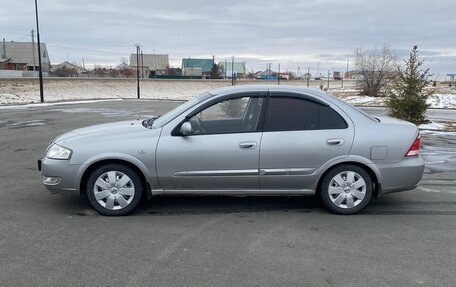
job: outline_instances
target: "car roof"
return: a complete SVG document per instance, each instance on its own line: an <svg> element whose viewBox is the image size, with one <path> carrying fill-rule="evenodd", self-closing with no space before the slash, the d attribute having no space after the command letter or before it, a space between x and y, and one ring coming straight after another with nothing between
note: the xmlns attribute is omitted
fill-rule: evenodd
<svg viewBox="0 0 456 287"><path fill-rule="evenodd" d="M209 93L215 96L237 93L248 92L254 92L256 91L261 92L265 92L269 91L274 92L287 92L294 93L307 94L328 99L332 97L327 94L319 89L303 87L303 86L280 85L264 84L256 84L252 85L248 84L249 85L241 85L218 88L209 91Z"/></svg>
<svg viewBox="0 0 456 287"><path fill-rule="evenodd" d="M283 91L303 93L304 92L319 92L324 93L317 89L300 86L281 85L263 84L246 84L248 85L243 85L231 86L223 87L210 90L209 92L214 95L220 95L224 94L240 92L259 91Z"/></svg>

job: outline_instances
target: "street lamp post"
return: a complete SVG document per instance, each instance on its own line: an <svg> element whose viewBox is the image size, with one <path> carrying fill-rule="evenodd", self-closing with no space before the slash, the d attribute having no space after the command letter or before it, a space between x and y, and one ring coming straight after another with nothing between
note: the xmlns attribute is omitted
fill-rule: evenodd
<svg viewBox="0 0 456 287"><path fill-rule="evenodd" d="M39 27L38 10L37 0L35 0L35 5L37 33L38 54L39 71L39 75L40 95L40 102L44 102L44 97L43 80L42 65L41 56L40 37ZM32 52L35 53L35 51Z"/></svg>
<svg viewBox="0 0 456 287"><path fill-rule="evenodd" d="M280 62L278 65L278 75L277 79L278 81L278 85L280 85Z"/></svg>
<svg viewBox="0 0 456 287"><path fill-rule="evenodd" d="M140 77L139 62L140 64L139 57L140 45L141 44L137 43L134 45L136 46L137 70L137 98L140 99Z"/></svg>
<svg viewBox="0 0 456 287"><path fill-rule="evenodd" d="M234 76L235 78L234 67L234 61L235 57L233 55L232 58L231 68L232 78L232 86L236 85L235 84L235 80Z"/></svg>
<svg viewBox="0 0 456 287"><path fill-rule="evenodd" d="M330 70L328 70L327 83L327 91L329 91L330 79Z"/></svg>

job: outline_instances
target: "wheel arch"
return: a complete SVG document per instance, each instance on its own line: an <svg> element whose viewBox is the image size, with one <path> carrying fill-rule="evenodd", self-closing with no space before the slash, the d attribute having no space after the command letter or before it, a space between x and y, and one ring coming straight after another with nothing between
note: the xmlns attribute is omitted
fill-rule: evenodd
<svg viewBox="0 0 456 287"><path fill-rule="evenodd" d="M97 161L93 162L89 165L87 167L82 174L81 178L79 182L79 189L81 195L85 195L87 191L87 183L91 173L98 168L104 165L111 164L121 164L126 166L132 169L139 176L144 193L147 194L147 197L150 198L152 194L150 185L147 180L145 176L143 171L136 165L127 160L121 159L104 159Z"/></svg>
<svg viewBox="0 0 456 287"><path fill-rule="evenodd" d="M321 186L324 179L326 175L327 174L333 169L340 166L347 165L352 165L360 167L368 173L372 181L373 185L373 197L378 198L381 193L381 183L379 179L379 177L372 167L367 164L357 161L343 161L345 162L340 162L330 166L322 173L321 174L318 180L317 186L316 188L316 192L318 195L321 191Z"/></svg>

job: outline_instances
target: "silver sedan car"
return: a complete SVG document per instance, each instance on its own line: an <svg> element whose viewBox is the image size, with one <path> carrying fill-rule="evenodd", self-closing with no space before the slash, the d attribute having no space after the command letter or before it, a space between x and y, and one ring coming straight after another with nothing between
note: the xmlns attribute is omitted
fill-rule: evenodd
<svg viewBox="0 0 456 287"><path fill-rule="evenodd" d="M287 86L247 85L212 90L190 100L160 117L99 125L79 129L60 135L51 142L44 157L38 161L44 185L52 192L67 192L86 195L93 208L103 215L124 215L133 211L144 197L149 198L158 195L230 195L237 196L260 195L318 195L330 211L339 214L354 214L363 209L373 197L392 192L414 189L423 176L424 162L420 156L420 137L418 128L412 123L386 117L375 118L336 98L318 90Z"/></svg>

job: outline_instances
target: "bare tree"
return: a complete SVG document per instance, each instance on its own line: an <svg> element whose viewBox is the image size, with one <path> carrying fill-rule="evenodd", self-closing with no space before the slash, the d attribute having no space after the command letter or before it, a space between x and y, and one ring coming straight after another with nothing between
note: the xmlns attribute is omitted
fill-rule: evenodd
<svg viewBox="0 0 456 287"><path fill-rule="evenodd" d="M381 50L376 49L368 50L363 50L360 48L355 51L355 64L361 76L361 85L363 94L374 97L383 95L382 94L383 89L389 80L393 79L395 76L396 60L396 56L392 53L388 47L384 46Z"/></svg>

